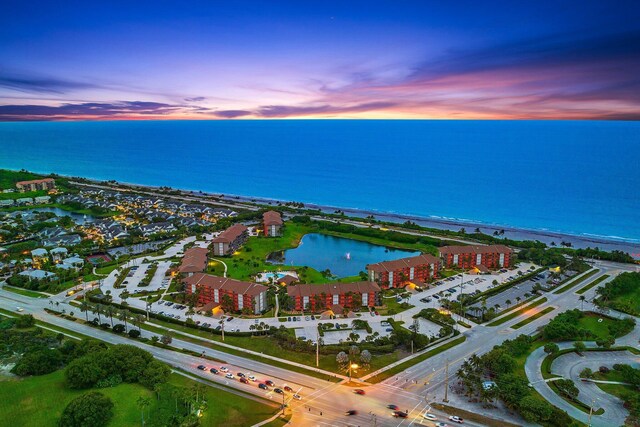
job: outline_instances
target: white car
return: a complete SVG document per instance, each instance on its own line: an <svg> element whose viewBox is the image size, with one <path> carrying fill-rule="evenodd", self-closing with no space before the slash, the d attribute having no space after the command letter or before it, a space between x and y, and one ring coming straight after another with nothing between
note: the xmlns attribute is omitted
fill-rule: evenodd
<svg viewBox="0 0 640 427"><path fill-rule="evenodd" d="M449 420L454 422L462 424L464 421L463 419L457 416L449 416Z"/></svg>
<svg viewBox="0 0 640 427"><path fill-rule="evenodd" d="M233 374L232 373L228 373L224 376L229 379L233 379L235 378Z"/></svg>
<svg viewBox="0 0 640 427"><path fill-rule="evenodd" d="M434 421L437 420L437 417L434 415L430 413L425 413L423 416L425 419Z"/></svg>
<svg viewBox="0 0 640 427"><path fill-rule="evenodd" d="M223 366L221 366L219 370L222 372L228 372L228 368L227 368Z"/></svg>
<svg viewBox="0 0 640 427"><path fill-rule="evenodd" d="M299 394L295 394L294 393L293 398L297 400L301 400L301 396Z"/></svg>
<svg viewBox="0 0 640 427"><path fill-rule="evenodd" d="M21 307L16 307L16 311L18 312L22 312L25 310Z"/></svg>
<svg viewBox="0 0 640 427"><path fill-rule="evenodd" d="M248 379L253 382L257 381L257 379L254 375L250 375L249 374Z"/></svg>

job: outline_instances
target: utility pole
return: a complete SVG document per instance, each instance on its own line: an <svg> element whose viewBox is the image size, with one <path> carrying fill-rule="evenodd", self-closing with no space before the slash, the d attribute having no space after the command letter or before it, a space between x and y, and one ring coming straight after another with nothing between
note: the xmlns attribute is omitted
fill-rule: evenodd
<svg viewBox="0 0 640 427"><path fill-rule="evenodd" d="M445 373L445 393L444 397L443 402L448 403L448 392L449 374L449 370L448 372L449 366L449 361L447 358L446 362Z"/></svg>
<svg viewBox="0 0 640 427"><path fill-rule="evenodd" d="M224 325L225 323L223 318L221 321L221 325L222 341L224 341Z"/></svg>
<svg viewBox="0 0 640 427"><path fill-rule="evenodd" d="M283 392L282 394L282 416L286 415L285 414L285 396Z"/></svg>
<svg viewBox="0 0 640 427"><path fill-rule="evenodd" d="M460 293L460 301L461 313L462 317L466 319L463 304L463 290L464 276L464 272L461 273Z"/></svg>
<svg viewBox="0 0 640 427"><path fill-rule="evenodd" d="M319 350L320 340L319 331L317 331L316 348L316 367L319 367Z"/></svg>
<svg viewBox="0 0 640 427"><path fill-rule="evenodd" d="M595 402L595 399L592 399L592 400L589 412L588 421L588 427L591 427L591 419L593 410L593 406Z"/></svg>

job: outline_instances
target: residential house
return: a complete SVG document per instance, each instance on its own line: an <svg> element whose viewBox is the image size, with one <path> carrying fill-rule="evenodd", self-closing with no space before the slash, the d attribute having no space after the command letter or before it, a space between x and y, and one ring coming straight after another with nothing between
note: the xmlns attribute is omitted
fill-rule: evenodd
<svg viewBox="0 0 640 427"><path fill-rule="evenodd" d="M319 312L329 309L333 310L335 314L342 314L344 308L352 309L360 307L373 307L378 304L379 294L381 290L380 286L372 281L367 281L363 282L318 284L300 284L287 287L287 293L294 301L295 310L300 311L305 311Z"/></svg>
<svg viewBox="0 0 640 427"><path fill-rule="evenodd" d="M483 266L489 269L497 269L511 266L512 249L504 245L472 245L464 246L446 246L439 249L441 259L442 257L445 266L449 268L454 267L465 269L471 269L477 266Z"/></svg>
<svg viewBox="0 0 640 427"><path fill-rule="evenodd" d="M246 226L242 224L235 224L221 233L215 238L212 241L213 252L215 256L223 256L231 254L242 246L248 237L248 230Z"/></svg>
<svg viewBox="0 0 640 427"><path fill-rule="evenodd" d="M25 276L33 280L51 279L55 279L56 275L55 274L50 272L37 269L32 269L30 270L26 270L19 273L18 274L22 276Z"/></svg>
<svg viewBox="0 0 640 427"><path fill-rule="evenodd" d="M282 235L282 230L283 222L282 217L280 213L276 211L268 211L263 214L263 228L265 236L277 237Z"/></svg>
<svg viewBox="0 0 640 427"><path fill-rule="evenodd" d="M185 286L185 290L188 295L197 293L198 297L198 303L203 306L203 310L211 310L217 307L224 309L224 296L228 296L230 301L232 301L233 311L247 311L253 314L259 314L268 310L267 293L267 287L259 284L222 277L214 276L202 273L196 273L191 276L184 279Z"/></svg>
<svg viewBox="0 0 640 427"><path fill-rule="evenodd" d="M50 203L51 199L51 197L49 196L39 196L34 198L34 203L37 204L46 204Z"/></svg>
<svg viewBox="0 0 640 427"><path fill-rule="evenodd" d="M47 250L43 248L38 248L31 251L32 259L32 263L34 267L35 268L37 268L41 265L49 261L49 254Z"/></svg>
<svg viewBox="0 0 640 427"><path fill-rule="evenodd" d="M366 267L368 274L369 280L377 283L384 288L388 288L401 287L411 283L421 287L431 280L438 277L438 273L440 268L440 260L429 254L421 254L421 255L367 265Z"/></svg>
<svg viewBox="0 0 640 427"><path fill-rule="evenodd" d="M65 234L61 235L42 240L42 244L49 247L52 246L74 246L82 242L82 238L79 234Z"/></svg>
<svg viewBox="0 0 640 427"><path fill-rule="evenodd" d="M55 263L61 262L63 258L67 256L68 252L68 250L64 247L56 247L50 251L52 258Z"/></svg>

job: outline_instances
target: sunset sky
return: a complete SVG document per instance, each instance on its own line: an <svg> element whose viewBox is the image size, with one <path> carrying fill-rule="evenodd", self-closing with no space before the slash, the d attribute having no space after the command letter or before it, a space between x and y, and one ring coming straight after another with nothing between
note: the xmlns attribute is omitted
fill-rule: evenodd
<svg viewBox="0 0 640 427"><path fill-rule="evenodd" d="M11 0L3 3L0 19L0 120L208 119L303 118L590 119L640 120L640 1L630 1L350 1L220 1L34 2Z"/></svg>

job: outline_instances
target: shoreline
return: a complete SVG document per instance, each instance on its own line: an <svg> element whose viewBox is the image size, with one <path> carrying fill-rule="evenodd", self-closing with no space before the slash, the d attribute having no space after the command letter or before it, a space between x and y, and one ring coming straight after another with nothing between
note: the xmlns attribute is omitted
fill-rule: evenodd
<svg viewBox="0 0 640 427"><path fill-rule="evenodd" d="M505 225L488 224L477 221L451 218L443 218L372 210L349 207L350 208L313 203L304 203L305 208L319 210L323 213L333 214L337 209L343 212L348 216L362 218L372 215L377 219L401 225L407 221L411 221L421 226L435 229L455 231L465 228L468 233L473 233L475 228L479 228L484 234L492 235L494 231L505 231L503 237L515 240L537 240L550 246L550 242L555 242L559 248L562 241L571 243L571 248L580 249L590 247L608 251L617 250L629 253L633 258L640 259L640 240L611 236L597 236L586 234L577 234L548 230L530 229ZM284 204L294 202L272 198L206 191L168 187L185 195L211 197L219 199L221 203L228 203L232 204L247 203L270 205ZM92 185L121 185L130 188L156 192L168 186L158 186L113 180L108 180L64 175L53 173L33 172L45 175L54 175L67 179L81 179Z"/></svg>

